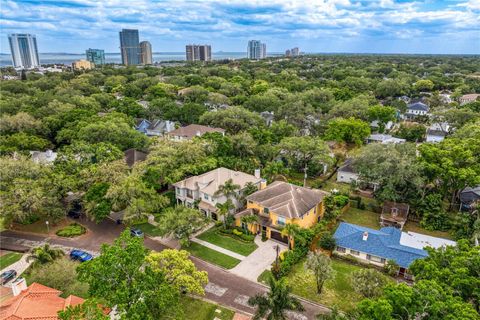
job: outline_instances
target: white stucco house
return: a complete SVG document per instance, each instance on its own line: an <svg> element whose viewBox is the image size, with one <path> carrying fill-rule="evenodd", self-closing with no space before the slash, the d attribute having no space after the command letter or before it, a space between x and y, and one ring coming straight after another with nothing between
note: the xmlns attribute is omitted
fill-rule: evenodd
<svg viewBox="0 0 480 320"><path fill-rule="evenodd" d="M177 203L190 207L197 205L200 211L213 220L218 220L217 212L218 208L215 206L219 203L222 204L228 201L226 195L215 195L220 186L225 184L225 182L231 179L234 184L241 186L237 194L239 197L248 183L253 183L259 189L264 185L266 185L266 181L260 177L260 170L256 170L255 175L248 174L240 171L236 171L221 167L198 176L193 176L175 183L174 184ZM236 210L242 208L242 203L236 199L231 199Z"/></svg>
<svg viewBox="0 0 480 320"><path fill-rule="evenodd" d="M347 183L358 182L359 182L359 175L352 166L352 159L347 159L343 165L337 171L337 182Z"/></svg>

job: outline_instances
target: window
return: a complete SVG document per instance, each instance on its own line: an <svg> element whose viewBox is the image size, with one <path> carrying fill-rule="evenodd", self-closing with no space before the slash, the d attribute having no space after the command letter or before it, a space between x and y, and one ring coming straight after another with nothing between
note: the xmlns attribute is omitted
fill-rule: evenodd
<svg viewBox="0 0 480 320"><path fill-rule="evenodd" d="M269 214L269 209L268 208L264 208L263 210L265 214Z"/></svg>
<svg viewBox="0 0 480 320"><path fill-rule="evenodd" d="M205 200L209 200L209 198L208 194L204 194L204 198Z"/></svg>
<svg viewBox="0 0 480 320"><path fill-rule="evenodd" d="M176 192L177 194L181 194L181 189L180 188L176 188Z"/></svg>
<svg viewBox="0 0 480 320"><path fill-rule="evenodd" d="M336 250L339 252L345 253L346 252L346 248L337 246Z"/></svg>
<svg viewBox="0 0 480 320"><path fill-rule="evenodd" d="M286 221L284 217L278 217L277 220L277 224L282 226L286 224Z"/></svg>
<svg viewBox="0 0 480 320"><path fill-rule="evenodd" d="M358 256L360 253L359 251L350 249L350 254Z"/></svg>
<svg viewBox="0 0 480 320"><path fill-rule="evenodd" d="M374 262L381 263L385 263L386 259L380 257L367 254L367 260L370 260Z"/></svg>

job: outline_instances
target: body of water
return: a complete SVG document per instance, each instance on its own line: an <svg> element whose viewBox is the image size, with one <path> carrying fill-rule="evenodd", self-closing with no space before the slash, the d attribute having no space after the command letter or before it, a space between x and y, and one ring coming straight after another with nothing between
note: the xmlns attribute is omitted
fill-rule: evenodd
<svg viewBox="0 0 480 320"><path fill-rule="evenodd" d="M68 65L77 60L86 58L85 54L55 53L40 53L39 56L41 64L64 64ZM186 59L184 52L169 52L165 53L153 53L153 58L154 62L169 61L177 61ZM246 58L246 52L217 52L212 54L212 60L235 59L239 59ZM121 57L120 53L105 53L105 57L106 63L121 63ZM0 54L0 66L12 66L11 54ZM273 56L280 54L271 54Z"/></svg>

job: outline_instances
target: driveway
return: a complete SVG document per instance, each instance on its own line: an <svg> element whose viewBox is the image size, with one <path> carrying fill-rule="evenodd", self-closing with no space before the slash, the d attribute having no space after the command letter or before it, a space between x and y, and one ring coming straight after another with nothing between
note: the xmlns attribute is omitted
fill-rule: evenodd
<svg viewBox="0 0 480 320"><path fill-rule="evenodd" d="M236 266L229 271L236 275L247 279L256 282L261 273L266 270L271 268L271 264L276 260L276 251L277 245L279 248L279 253L288 248L283 244L278 243L270 240L263 242L258 235L255 239L255 242L259 247L253 252L245 258Z"/></svg>

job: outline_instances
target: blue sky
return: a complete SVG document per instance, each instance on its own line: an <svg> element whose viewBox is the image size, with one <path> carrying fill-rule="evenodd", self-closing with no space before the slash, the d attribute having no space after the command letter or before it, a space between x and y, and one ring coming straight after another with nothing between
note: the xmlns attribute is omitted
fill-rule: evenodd
<svg viewBox="0 0 480 320"><path fill-rule="evenodd" d="M267 43L267 52L282 52L286 49L297 46L306 52L441 53L480 53L480 0L411 1L407 0L223 0L70 0L66 1L44 0L0 0L1 53L9 53L7 33L36 33L40 52L58 52L81 53L87 48L99 48L111 52L119 52L118 31L123 28L139 28L141 40L151 41L154 52L168 52L183 51L186 43L210 43L213 51L245 51L248 39L259 39Z"/></svg>

